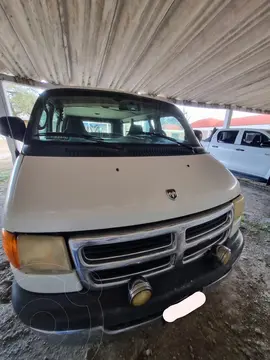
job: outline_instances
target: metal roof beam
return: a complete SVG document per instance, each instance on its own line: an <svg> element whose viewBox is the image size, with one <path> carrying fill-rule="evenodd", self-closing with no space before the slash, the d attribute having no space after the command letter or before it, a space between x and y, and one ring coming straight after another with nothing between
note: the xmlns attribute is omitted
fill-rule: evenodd
<svg viewBox="0 0 270 360"><path fill-rule="evenodd" d="M32 79L15 76L3 74L0 74L0 81L6 81L11 82L22 85L26 85L26 86L42 88L47 89L56 87L60 87L59 85L55 85L47 82L42 82L36 81Z"/></svg>
<svg viewBox="0 0 270 360"><path fill-rule="evenodd" d="M143 93L138 92L139 95L153 96L154 97L166 100L166 101L170 101L177 105L197 107L203 108L230 109L238 111L243 111L257 113L261 113L270 114L270 110L266 110L258 108L253 108L239 105L218 103L202 102L187 100L181 100L173 98L168 98L151 94ZM55 84L44 82L40 82L32 79L9 75L4 74L0 74L0 81L6 81L28 86L41 88L46 89L64 87L72 87L70 86L63 86ZM118 91L122 91L117 89L108 89L106 90ZM88 87L90 89L94 88Z"/></svg>

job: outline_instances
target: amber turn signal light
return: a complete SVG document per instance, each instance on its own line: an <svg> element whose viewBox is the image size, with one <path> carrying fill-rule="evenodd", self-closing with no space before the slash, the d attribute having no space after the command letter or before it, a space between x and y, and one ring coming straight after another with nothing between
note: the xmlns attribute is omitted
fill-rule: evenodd
<svg viewBox="0 0 270 360"><path fill-rule="evenodd" d="M20 266L18 252L17 242L16 235L7 231L3 229L2 231L3 243L3 248L9 261L14 267L19 268Z"/></svg>

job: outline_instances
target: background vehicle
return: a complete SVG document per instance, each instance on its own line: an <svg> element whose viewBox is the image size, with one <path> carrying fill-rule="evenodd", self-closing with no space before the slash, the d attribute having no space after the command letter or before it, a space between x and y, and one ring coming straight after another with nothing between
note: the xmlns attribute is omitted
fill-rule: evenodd
<svg viewBox="0 0 270 360"><path fill-rule="evenodd" d="M257 180L266 182L270 185L270 130L260 129L240 128L242 129L219 129L209 138L201 142L205 149L226 167L237 174L247 176Z"/></svg>

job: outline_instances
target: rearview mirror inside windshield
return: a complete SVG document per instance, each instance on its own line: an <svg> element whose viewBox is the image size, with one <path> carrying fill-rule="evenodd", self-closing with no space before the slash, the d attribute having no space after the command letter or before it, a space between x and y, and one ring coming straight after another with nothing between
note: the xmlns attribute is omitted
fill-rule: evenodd
<svg viewBox="0 0 270 360"><path fill-rule="evenodd" d="M123 100L119 102L119 110L126 110L131 111L138 112L142 109L141 108L140 104L136 102Z"/></svg>

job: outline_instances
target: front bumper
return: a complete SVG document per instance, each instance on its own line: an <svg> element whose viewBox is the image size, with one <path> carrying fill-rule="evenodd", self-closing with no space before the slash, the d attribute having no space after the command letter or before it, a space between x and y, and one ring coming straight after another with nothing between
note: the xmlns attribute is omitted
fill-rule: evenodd
<svg viewBox="0 0 270 360"><path fill-rule="evenodd" d="M129 304L128 297L127 284L102 291L84 290L72 293L50 294L41 294L29 292L20 287L16 282L13 283L12 294L12 301L14 309L21 321L32 328L41 332L62 335L82 333L88 338L100 333L114 334L128 330L151 321L161 316L165 308L181 300L197 291L201 291L212 284L217 282L228 274L241 253L244 245L243 235L239 231L224 244L231 249L231 261L226 265L217 264L212 256L205 256L191 263L184 265L173 270L153 277L150 282L153 289L153 296L147 304L136 308Z"/></svg>

